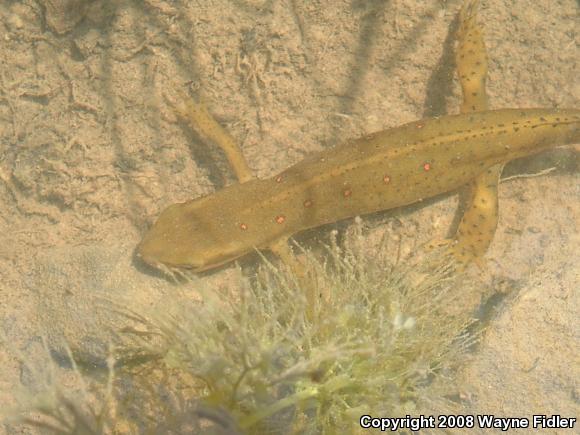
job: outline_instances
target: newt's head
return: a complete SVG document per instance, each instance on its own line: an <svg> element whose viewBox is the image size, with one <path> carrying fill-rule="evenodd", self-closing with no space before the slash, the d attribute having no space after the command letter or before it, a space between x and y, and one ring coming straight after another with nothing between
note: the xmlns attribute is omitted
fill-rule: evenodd
<svg viewBox="0 0 580 435"><path fill-rule="evenodd" d="M198 201L171 205L161 213L158 219L146 234L137 249L137 255L146 263L158 269L165 270L185 269L199 272L216 267L233 260L245 253L235 240L225 241L220 231L216 231L216 227L203 218L205 214L198 206Z"/></svg>

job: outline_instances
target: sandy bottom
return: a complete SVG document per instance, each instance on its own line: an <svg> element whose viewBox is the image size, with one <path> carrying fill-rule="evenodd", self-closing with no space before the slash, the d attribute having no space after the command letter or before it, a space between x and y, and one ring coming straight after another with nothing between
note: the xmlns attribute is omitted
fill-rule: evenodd
<svg viewBox="0 0 580 435"><path fill-rule="evenodd" d="M45 1L43 9L35 2L5 1L0 6L0 266L0 328L10 345L0 349L0 408L13 403L15 391L23 385L34 388L14 355L19 352L33 359L44 352L41 336L56 346L63 341L102 354L109 329L120 325L99 307L99 299L121 297L136 308L161 306L168 298L191 298L196 296L146 271L134 258L134 248L164 206L214 192L234 180L222 154L177 122L170 101L176 101L180 92L197 94L240 142L249 164L259 177L270 176L310 154L341 141L424 117L457 112L460 91L453 77L451 29L460 1L318 1L288 0L94 1L83 9L84 1ZM580 205L579 160L577 150L556 150L507 166L508 175L534 173L554 167L549 175L505 181L501 186L499 227L482 275L502 301L494 308L487 331L474 359L459 372L465 404L472 412L524 418L539 413L578 416L580 367L579 361ZM484 0L480 14L490 58L488 89L491 107L580 107L578 5L575 0ZM422 241L447 235L456 207L456 197L451 196L368 219L370 233L387 230L408 240L407 252ZM202 278L224 286L236 280L238 271L228 268ZM64 13L59 4L75 3L77 12Z"/></svg>

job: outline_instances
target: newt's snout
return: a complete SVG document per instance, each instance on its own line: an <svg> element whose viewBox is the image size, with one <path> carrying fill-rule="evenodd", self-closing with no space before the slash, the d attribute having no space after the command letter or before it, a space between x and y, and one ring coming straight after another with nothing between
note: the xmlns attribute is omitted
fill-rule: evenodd
<svg viewBox="0 0 580 435"><path fill-rule="evenodd" d="M216 217L221 207L221 202L217 200L218 209L208 208L208 198L206 197L184 203L174 204L165 209L154 224L145 235L137 250L137 256L146 263L158 269L189 269L197 273L223 264L239 257L248 252L248 248L243 245L239 238L234 237L228 232L224 232L223 227L229 227ZM225 218L231 218L230 214L222 211L221 215ZM216 195L209 197L215 202Z"/></svg>
<svg viewBox="0 0 580 435"><path fill-rule="evenodd" d="M203 267L203 261L196 257L196 244L192 237L200 231L195 224L183 211L184 204L174 204L163 211L158 219L146 234L137 249L137 255L146 263L157 268L162 267L196 269Z"/></svg>

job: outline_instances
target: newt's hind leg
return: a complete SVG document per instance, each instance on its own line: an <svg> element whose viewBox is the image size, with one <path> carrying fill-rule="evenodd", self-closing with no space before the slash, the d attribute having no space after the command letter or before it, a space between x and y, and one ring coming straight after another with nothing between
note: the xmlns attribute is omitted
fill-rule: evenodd
<svg viewBox="0 0 580 435"><path fill-rule="evenodd" d="M451 251L460 264L465 264L473 262L481 266L483 257L493 239L498 224L498 199L497 195L499 180L503 165L494 165L484 173L475 178L468 186L467 198L464 212L455 235Z"/></svg>
<svg viewBox="0 0 580 435"><path fill-rule="evenodd" d="M240 183L244 183L255 178L244 157L240 147L235 140L215 119L209 112L202 103L194 102L183 97L181 104L177 108L178 114L189 122L192 128L205 139L214 143L222 149Z"/></svg>
<svg viewBox="0 0 580 435"><path fill-rule="evenodd" d="M472 180L467 187L465 206L465 210L454 237L448 242L450 251L460 264L465 265L471 262L482 264L482 259L492 240L497 226L498 218L498 205L497 190L503 165L499 164L492 167ZM457 38L458 43L455 57L458 76L462 87L463 97L461 112L466 113L487 110L488 106L485 84L487 73L487 54L481 27L477 21L477 10L480 0L467 0L460 11Z"/></svg>
<svg viewBox="0 0 580 435"><path fill-rule="evenodd" d="M498 219L498 198L497 194L500 175L504 164L497 164L478 176L468 185L467 198L465 205L465 210L454 238L453 253L457 260L464 264L474 261L480 264L484 255L492 241L496 230ZM461 106L461 113L488 110L486 90L485 85L487 73L487 57L483 33L476 16L479 0L467 1L460 12L460 25L458 33L458 48L456 54L457 69L463 92L463 102Z"/></svg>
<svg viewBox="0 0 580 435"><path fill-rule="evenodd" d="M464 4L459 14L459 25L456 36L457 42L455 57L457 72L463 92L463 101L461 107L461 113L464 113L487 110L488 106L486 91L486 82L488 65L487 60L487 54L481 26L477 23L477 9L479 4L479 0L467 0Z"/></svg>

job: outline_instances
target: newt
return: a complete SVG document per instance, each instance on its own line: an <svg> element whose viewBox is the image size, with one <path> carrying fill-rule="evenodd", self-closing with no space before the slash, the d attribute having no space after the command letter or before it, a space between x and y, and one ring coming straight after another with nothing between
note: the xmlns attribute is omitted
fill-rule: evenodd
<svg viewBox="0 0 580 435"><path fill-rule="evenodd" d="M291 261L292 252L287 243L288 239L301 231L353 217L407 205L466 186L469 191L469 200L457 231L448 248L461 264L479 261L492 241L497 223L497 186L502 167L506 162L551 148L580 142L580 109L510 109L488 110L485 89L487 60L482 30L475 19L479 0L467 0L461 10L456 59L458 73L463 92L462 113L421 120L372 134L312 155L268 180L254 178L234 139L217 122L202 105L191 102L179 109L202 136L223 149L240 182L207 196L170 206L164 210L138 246L138 256L147 263L160 269L204 271L223 265L258 249L270 249L284 260Z"/></svg>

